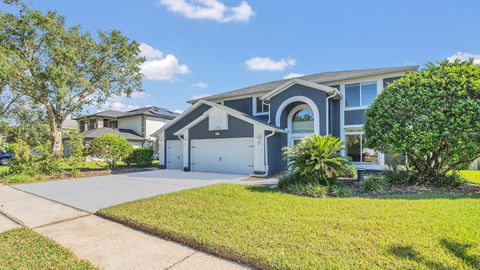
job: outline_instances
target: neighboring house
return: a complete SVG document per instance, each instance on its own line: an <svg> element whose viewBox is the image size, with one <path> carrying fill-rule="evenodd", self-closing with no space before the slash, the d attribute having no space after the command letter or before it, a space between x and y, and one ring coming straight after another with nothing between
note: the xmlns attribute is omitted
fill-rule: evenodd
<svg viewBox="0 0 480 270"><path fill-rule="evenodd" d="M306 136L313 134L325 135L330 134L340 138L345 144L346 149L342 154L350 157L358 170L380 170L385 168L390 156L364 147L365 138L363 130L365 111L386 85L410 72L416 72L417 66L400 67L326 72L290 79L268 82L206 97L200 100L188 101L193 105L171 122L153 134L159 138L159 163L162 168L209 172L267 175L286 170L286 164L282 157L282 147L294 145Z"/></svg>
<svg viewBox="0 0 480 270"><path fill-rule="evenodd" d="M100 112L75 118L78 124L79 129L84 138L86 145L93 139L105 134L116 134L126 139L135 147L140 147L155 146L154 141L155 137L152 137L152 133L171 121L179 114L166 109L151 106L125 112L110 110ZM68 142L65 147L65 155L68 155Z"/></svg>

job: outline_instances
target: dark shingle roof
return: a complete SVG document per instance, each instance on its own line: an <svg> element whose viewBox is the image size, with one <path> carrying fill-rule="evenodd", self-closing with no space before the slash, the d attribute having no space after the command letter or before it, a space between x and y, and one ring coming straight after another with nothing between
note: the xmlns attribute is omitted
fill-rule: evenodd
<svg viewBox="0 0 480 270"><path fill-rule="evenodd" d="M408 71L413 71L418 69L418 66L406 66L402 67L393 67L369 69L351 70L337 71L325 72L299 77L297 78L313 82L325 84L326 83L358 78L373 76L397 72ZM201 98L207 100L211 100L246 95L267 92L271 91L292 79L283 79L259 84L213 95ZM192 104L200 99L198 99L188 101Z"/></svg>
<svg viewBox="0 0 480 270"><path fill-rule="evenodd" d="M88 130L80 133L84 138L96 138L102 135L107 134L115 134L120 136L123 137L128 140L133 140L142 141L145 139L137 133L130 129L116 129L104 127L105 128L100 128Z"/></svg>
<svg viewBox="0 0 480 270"><path fill-rule="evenodd" d="M171 119L175 118L179 114L166 109L154 106L149 106L151 107L146 107L128 111L124 112L112 110L108 110L99 112L93 114L80 116L73 119L78 119L95 116L114 118L119 118L140 115L144 115L149 116L160 117L164 118Z"/></svg>

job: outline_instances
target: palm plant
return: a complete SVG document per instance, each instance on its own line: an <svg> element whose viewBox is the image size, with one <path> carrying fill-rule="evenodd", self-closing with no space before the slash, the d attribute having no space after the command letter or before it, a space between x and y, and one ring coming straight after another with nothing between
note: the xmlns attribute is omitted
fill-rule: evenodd
<svg viewBox="0 0 480 270"><path fill-rule="evenodd" d="M304 138L301 142L294 146L284 148L284 157L293 173L299 174L299 181L327 185L349 168L349 160L339 154L343 147L343 145L339 139L330 135L324 136L312 135Z"/></svg>

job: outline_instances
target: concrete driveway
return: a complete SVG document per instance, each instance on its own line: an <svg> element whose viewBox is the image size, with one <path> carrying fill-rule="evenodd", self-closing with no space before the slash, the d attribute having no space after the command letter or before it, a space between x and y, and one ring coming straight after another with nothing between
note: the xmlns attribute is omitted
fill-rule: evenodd
<svg viewBox="0 0 480 270"><path fill-rule="evenodd" d="M157 170L151 171L84 178L63 180L29 184L14 185L15 188L77 208L89 212L95 212L99 209L143 198L204 186L220 183L247 184L272 184L276 182L274 179L263 180L259 181L243 181L247 176L224 174L191 172L185 172L177 170Z"/></svg>

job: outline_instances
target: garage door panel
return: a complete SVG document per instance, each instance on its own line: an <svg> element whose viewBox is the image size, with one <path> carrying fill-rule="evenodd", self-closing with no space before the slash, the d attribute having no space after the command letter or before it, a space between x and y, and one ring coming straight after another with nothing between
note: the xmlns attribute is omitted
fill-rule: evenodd
<svg viewBox="0 0 480 270"><path fill-rule="evenodd" d="M192 171L227 173L238 174L249 174L254 172L253 163L253 138L235 138L233 139L213 139L191 140L191 163Z"/></svg>
<svg viewBox="0 0 480 270"><path fill-rule="evenodd" d="M183 169L183 145L182 141L178 140L168 140L167 143L167 168L170 169Z"/></svg>

